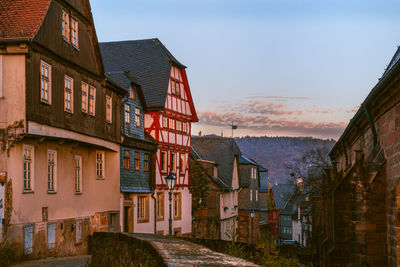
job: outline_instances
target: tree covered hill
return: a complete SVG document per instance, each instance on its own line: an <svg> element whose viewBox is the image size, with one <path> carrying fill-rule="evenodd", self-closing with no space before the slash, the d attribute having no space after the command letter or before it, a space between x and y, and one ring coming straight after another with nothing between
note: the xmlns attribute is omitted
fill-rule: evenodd
<svg viewBox="0 0 400 267"><path fill-rule="evenodd" d="M236 141L243 154L253 159L269 170L269 174L272 184L277 180L280 182L288 182L290 173L286 166L289 163L296 157L301 157L304 152L312 149L321 148L326 148L331 149L336 141L332 139L326 140L309 137L246 137L235 138Z"/></svg>

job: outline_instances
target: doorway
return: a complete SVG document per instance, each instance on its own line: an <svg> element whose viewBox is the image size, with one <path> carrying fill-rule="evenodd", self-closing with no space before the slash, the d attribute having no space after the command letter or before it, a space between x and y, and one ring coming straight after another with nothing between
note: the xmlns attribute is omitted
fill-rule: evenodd
<svg viewBox="0 0 400 267"><path fill-rule="evenodd" d="M124 217L123 215L124 221L124 232L133 232L133 211L132 206L124 206Z"/></svg>

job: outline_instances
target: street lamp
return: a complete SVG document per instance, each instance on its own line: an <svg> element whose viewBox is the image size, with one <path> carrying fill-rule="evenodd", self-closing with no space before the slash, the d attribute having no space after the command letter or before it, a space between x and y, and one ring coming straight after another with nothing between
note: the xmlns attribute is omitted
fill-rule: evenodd
<svg viewBox="0 0 400 267"><path fill-rule="evenodd" d="M170 171L168 176L165 178L167 186L169 190L169 235L172 235L172 204L171 206L172 198L172 191L174 188L176 180L176 178L172 173L172 171Z"/></svg>
<svg viewBox="0 0 400 267"><path fill-rule="evenodd" d="M253 236L254 230L254 224L253 224L255 213L253 209L252 208L250 212L251 222L251 243L253 243L254 235Z"/></svg>

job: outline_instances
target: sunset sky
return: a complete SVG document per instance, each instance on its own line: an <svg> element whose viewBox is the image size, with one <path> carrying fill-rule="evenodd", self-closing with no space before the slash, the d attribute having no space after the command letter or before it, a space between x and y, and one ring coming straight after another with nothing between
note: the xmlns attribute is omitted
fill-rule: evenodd
<svg viewBox="0 0 400 267"><path fill-rule="evenodd" d="M193 126L192 134L197 135L200 130L204 134L231 135L230 125L232 121L239 126L234 136L254 135L259 136L309 136L337 139L363 100L378 81L400 42L400 1L345 0L328 1L314 0L123 0L114 1L97 0L91 2L99 41L111 41L159 38L179 61L188 67L187 72L192 94L200 121Z"/></svg>

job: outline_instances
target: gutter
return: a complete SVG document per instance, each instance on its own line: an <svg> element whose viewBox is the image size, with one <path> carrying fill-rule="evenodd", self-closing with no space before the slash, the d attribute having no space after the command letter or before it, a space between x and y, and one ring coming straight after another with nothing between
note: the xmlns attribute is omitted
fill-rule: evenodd
<svg viewBox="0 0 400 267"><path fill-rule="evenodd" d="M25 43L29 43L33 40L30 38L0 38L0 44L8 44Z"/></svg>

